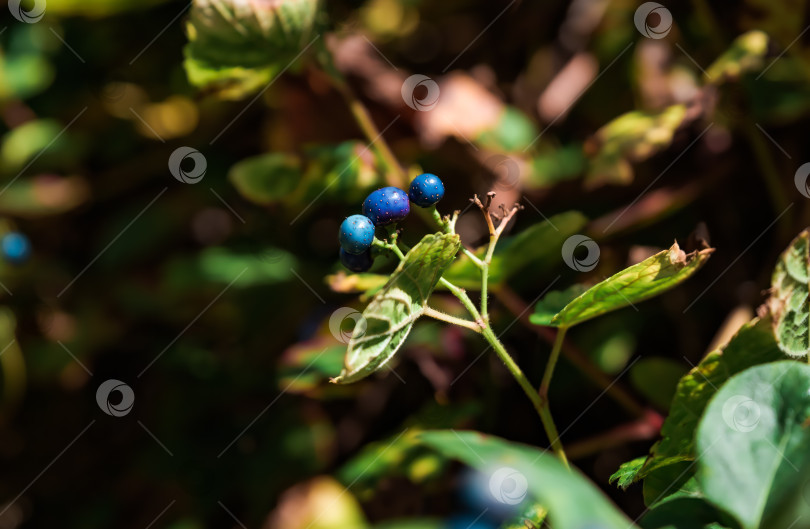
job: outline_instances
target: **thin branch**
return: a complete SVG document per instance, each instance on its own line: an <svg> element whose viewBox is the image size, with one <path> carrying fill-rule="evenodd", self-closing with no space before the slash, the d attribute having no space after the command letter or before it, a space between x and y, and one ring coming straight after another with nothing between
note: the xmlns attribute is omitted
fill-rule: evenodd
<svg viewBox="0 0 810 529"><path fill-rule="evenodd" d="M426 316L442 321L466 328L480 334L482 332L480 325L475 322L447 314L428 306L426 306L423 313Z"/></svg>

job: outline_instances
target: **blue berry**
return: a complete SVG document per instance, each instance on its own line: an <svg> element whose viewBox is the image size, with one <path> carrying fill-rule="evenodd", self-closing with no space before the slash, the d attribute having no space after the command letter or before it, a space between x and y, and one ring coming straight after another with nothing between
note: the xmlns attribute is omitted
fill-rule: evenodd
<svg viewBox="0 0 810 529"><path fill-rule="evenodd" d="M443 183L436 175L429 173L425 173L416 177L411 183L409 190L409 197L412 202L420 207L429 207L434 205L440 201L444 196L445 190Z"/></svg>
<svg viewBox="0 0 810 529"><path fill-rule="evenodd" d="M14 264L22 264L29 258L31 251L31 246L29 240L24 234L17 232L10 232L3 236L0 242L0 248L5 259Z"/></svg>
<svg viewBox="0 0 810 529"><path fill-rule="evenodd" d="M372 192L366 199L363 204L363 213L377 226L381 226L401 221L407 216L410 210L410 206L408 198L405 192L395 187L385 187Z"/></svg>
<svg viewBox="0 0 810 529"><path fill-rule="evenodd" d="M371 268L373 261L370 249L360 254L353 254L349 253L343 248L341 248L339 253L341 262L345 267L354 272L364 272Z"/></svg>
<svg viewBox="0 0 810 529"><path fill-rule="evenodd" d="M343 221L340 227L339 234L339 241L341 246L347 253L356 255L361 254L370 248L372 244L375 232L375 226L368 217L361 215L352 215Z"/></svg>

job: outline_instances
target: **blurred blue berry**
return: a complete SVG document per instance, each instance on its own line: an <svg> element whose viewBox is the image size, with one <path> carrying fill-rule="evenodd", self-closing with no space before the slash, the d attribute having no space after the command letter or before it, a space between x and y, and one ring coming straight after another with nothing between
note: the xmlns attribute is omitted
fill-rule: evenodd
<svg viewBox="0 0 810 529"><path fill-rule="evenodd" d="M410 210L410 206L408 198L404 191L395 187L385 187L372 192L366 199L363 204L363 213L377 226L382 226L403 220L408 214Z"/></svg>
<svg viewBox="0 0 810 529"><path fill-rule="evenodd" d="M358 255L346 252L342 247L340 250L340 258L341 262L345 267L353 272L364 272L371 268L373 261L370 249Z"/></svg>
<svg viewBox="0 0 810 529"><path fill-rule="evenodd" d="M339 234L339 241L341 246L347 253L356 255L361 254L370 248L372 244L375 232L375 227L369 218L363 215L352 215L344 220L340 227Z"/></svg>
<svg viewBox="0 0 810 529"><path fill-rule="evenodd" d="M444 196L445 190L443 183L436 175L429 173L425 173L416 177L411 183L409 190L409 195L410 201L420 207L429 207L434 205L440 201Z"/></svg>
<svg viewBox="0 0 810 529"><path fill-rule="evenodd" d="M31 252L31 245L29 240L24 234L17 232L10 232L3 236L0 242L0 246L4 258L8 261L15 264L21 264L28 260Z"/></svg>

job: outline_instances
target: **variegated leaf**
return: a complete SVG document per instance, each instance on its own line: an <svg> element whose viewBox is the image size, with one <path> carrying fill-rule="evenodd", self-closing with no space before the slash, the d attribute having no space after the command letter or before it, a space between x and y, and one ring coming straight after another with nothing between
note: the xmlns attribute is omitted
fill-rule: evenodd
<svg viewBox="0 0 810 529"><path fill-rule="evenodd" d="M429 297L443 273L454 259L460 247L460 241L458 235L438 234L429 234L410 250L383 288L376 294L363 313L363 320L356 325L346 355L344 368L340 376L331 381L338 383L349 383L362 379L378 369L391 359L404 342L414 323L423 313Z"/></svg>

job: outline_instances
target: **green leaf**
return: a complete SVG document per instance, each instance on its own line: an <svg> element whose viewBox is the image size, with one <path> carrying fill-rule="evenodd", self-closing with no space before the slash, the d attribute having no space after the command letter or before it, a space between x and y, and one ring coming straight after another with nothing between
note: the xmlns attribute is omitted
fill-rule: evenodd
<svg viewBox="0 0 810 529"><path fill-rule="evenodd" d="M495 250L490 266L489 285L499 285L524 270L530 269L534 275L541 270L559 262L562 245L568 237L580 231L588 221L580 212L570 211L552 217L545 221L533 225L514 236L501 239ZM445 273L445 278L461 287L473 290L481 289L480 270L463 254ZM483 257L487 247L479 247L475 252L479 257Z"/></svg>
<svg viewBox="0 0 810 529"><path fill-rule="evenodd" d="M762 31L756 30L744 34L735 39L730 48L711 64L706 72L712 84L719 84L726 81L738 79L742 74L758 70L762 68L768 49L769 40L767 35Z"/></svg>
<svg viewBox="0 0 810 529"><path fill-rule="evenodd" d="M548 509L551 527L568 528L632 529L635 525L617 508L607 498L601 491L576 469L568 469L552 454L536 448L509 442L496 437L469 431L432 431L419 434L419 438L425 443L446 456L460 461L482 472L492 479L494 473L506 467L517 470L526 478L529 493Z"/></svg>
<svg viewBox="0 0 810 529"><path fill-rule="evenodd" d="M0 100L15 98L24 99L35 95L41 92L51 85L55 76L55 68L47 58L42 55L26 53L27 54L0 55Z"/></svg>
<svg viewBox="0 0 810 529"><path fill-rule="evenodd" d="M246 2L239 0L194 0L187 25L189 42L185 49L185 68L191 83L198 87L218 90L223 97L234 98L243 97L265 85L277 74L289 66L300 53L316 39L315 29L319 6L319 0L285 0L270 2Z"/></svg>
<svg viewBox="0 0 810 529"><path fill-rule="evenodd" d="M244 159L233 166L228 175L229 180L245 198L259 205L271 205L293 192L300 183L302 174L301 161L295 156L282 153L270 153Z"/></svg>
<svg viewBox="0 0 810 529"><path fill-rule="evenodd" d="M484 150L499 152L518 152L523 150L525 146L531 144L537 138L538 132L532 120L524 113L515 107L505 106L502 113L494 127L485 129L473 140Z"/></svg>
<svg viewBox="0 0 810 529"><path fill-rule="evenodd" d="M321 384L340 371L345 350L345 346L322 338L315 339L293 345L284 351L279 362L278 371L278 387L286 393L296 394L305 393L323 386Z"/></svg>
<svg viewBox="0 0 810 529"><path fill-rule="evenodd" d="M417 437L418 433L427 429L440 429L464 427L480 414L481 406L475 402L469 402L462 405L442 405L431 401L403 424L404 431L363 447L357 454L339 469L337 475L343 483L351 484L352 490L360 499L367 500L373 498L379 490L382 480L403 476L417 484L421 484L441 475L448 463L448 459L419 443Z"/></svg>
<svg viewBox="0 0 810 529"><path fill-rule="evenodd" d="M629 374L631 382L636 389L654 405L661 409L668 409L680 379L685 375L685 364L670 358L660 357L649 357L638 360L632 367Z"/></svg>
<svg viewBox="0 0 810 529"><path fill-rule="evenodd" d="M531 171L525 183L527 187L535 189L548 188L559 182L570 180L578 178L587 170L588 162L580 144L566 144L552 148L544 145L540 153L534 155L530 161Z"/></svg>
<svg viewBox="0 0 810 529"><path fill-rule="evenodd" d="M365 273L358 273L348 274L342 270L336 273L326 276L325 281L334 292L345 293L352 293L372 291L377 291L385 285L389 277L383 274Z"/></svg>
<svg viewBox="0 0 810 529"><path fill-rule="evenodd" d="M771 291L767 304L773 319L773 331L780 348L787 354L794 357L806 356L810 350L810 305L808 299L810 280L810 231L804 230L780 257L773 273Z"/></svg>
<svg viewBox="0 0 810 529"><path fill-rule="evenodd" d="M623 489L627 489L630 485L639 479L639 474L644 465L647 460L647 456L641 456L630 461L621 464L618 470L611 475L609 479L609 483L616 483L617 486Z"/></svg>
<svg viewBox="0 0 810 529"><path fill-rule="evenodd" d="M632 163L643 161L671 145L675 133L687 117L687 108L683 105L673 105L659 112L631 111L616 118L599 129L585 145L585 151L591 158L590 168L585 180L586 186L593 188L605 184L629 184L633 179Z"/></svg>
<svg viewBox="0 0 810 529"><path fill-rule="evenodd" d="M295 204L309 203L317 199L338 197L344 202L361 202L369 189L378 184L381 172L374 154L361 142L347 141L338 144L313 146L305 150L303 157L282 153L268 153L244 159L233 166L229 173L229 179L246 199L260 205L270 205L278 203Z"/></svg>
<svg viewBox="0 0 810 529"><path fill-rule="evenodd" d="M230 284L234 288L249 288L261 285L270 285L282 282L292 277L291 269L296 265L296 258L286 251L270 247L260 253L240 252L224 247L210 247L201 251L198 255L177 257L169 261L165 268L164 280L169 288L186 289L197 289L200 285L209 283Z"/></svg>
<svg viewBox="0 0 810 529"><path fill-rule="evenodd" d="M57 151L65 148L65 137L61 135L65 126L54 120L48 119L33 120L18 126L7 133L3 138L0 147L0 158L2 162L2 170L10 174L21 170L29 160L46 149Z"/></svg>
<svg viewBox="0 0 810 529"><path fill-rule="evenodd" d="M650 510L640 521L642 529L736 529L740 526L731 516L701 498L678 498L663 503Z"/></svg>
<svg viewBox="0 0 810 529"><path fill-rule="evenodd" d="M706 261L713 250L709 248L687 254L681 250L677 242L669 249L658 253L641 262L626 269L595 285L573 300L552 318L548 325L559 327L570 327L606 313L635 304L658 295L676 286L694 274Z"/></svg>
<svg viewBox="0 0 810 529"><path fill-rule="evenodd" d="M680 380L670 407L670 412L661 429L662 439L651 449L651 455L639 477L645 477L644 488L645 501L649 505L678 490L695 473L692 464L697 455L694 443L698 422L711 398L730 377L752 366L784 358L771 334L770 321L755 319L742 327L723 348L708 353L699 364Z"/></svg>
<svg viewBox="0 0 810 529"><path fill-rule="evenodd" d="M807 489L810 458L810 366L791 361L782 361L751 368L731 378L712 399L698 427L697 446L700 457L697 477L706 499L737 517L744 529L781 529L810 526L810 503L804 495Z"/></svg>
<svg viewBox="0 0 810 529"><path fill-rule="evenodd" d="M580 284L575 284L565 290L548 292L536 305L534 313L530 317L531 323L538 325L546 326L551 325L551 320L567 305L587 290L587 286Z"/></svg>
<svg viewBox="0 0 810 529"><path fill-rule="evenodd" d="M517 529L538 528L542 527L544 522L548 515L548 511L540 504L536 502L529 502L529 505L522 510L519 515L511 518L502 523L498 529Z"/></svg>
<svg viewBox="0 0 810 529"><path fill-rule="evenodd" d="M362 379L378 369L391 359L403 343L415 322L422 314L429 298L441 276L453 260L460 247L460 241L458 235L440 234L429 234L410 250L391 276L387 284L376 294L363 313L365 325L356 325L346 355L344 371L332 382L349 383Z"/></svg>

